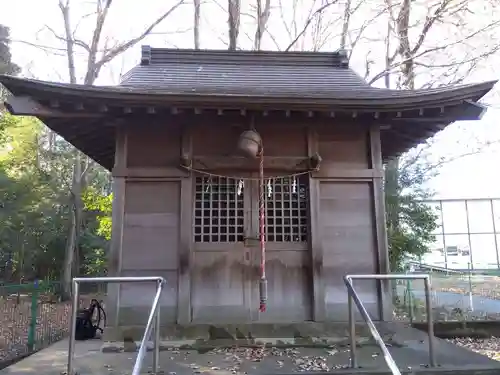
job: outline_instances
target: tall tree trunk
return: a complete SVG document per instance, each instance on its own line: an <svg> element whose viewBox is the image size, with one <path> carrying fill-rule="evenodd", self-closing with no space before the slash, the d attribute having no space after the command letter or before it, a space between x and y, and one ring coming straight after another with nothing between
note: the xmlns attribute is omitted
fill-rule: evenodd
<svg viewBox="0 0 500 375"><path fill-rule="evenodd" d="M241 0L228 0L228 23L229 39L229 43L228 50L237 50L237 43L239 32L240 24Z"/></svg>
<svg viewBox="0 0 500 375"><path fill-rule="evenodd" d="M402 62L400 66L401 68L400 81L399 85L401 89L408 89L413 90L415 87L415 81L414 62L412 50L409 39L410 16L411 0L403 0L398 17L396 21L396 29L399 42L398 53Z"/></svg>
<svg viewBox="0 0 500 375"><path fill-rule="evenodd" d="M410 44L409 35L411 4L411 0L402 0L398 14L395 20L391 17L395 23L394 28L397 35L398 44L396 52L401 61L400 68L400 73L398 76L398 88L411 90L415 89L414 52ZM398 232L400 228L400 223L399 219L400 213L400 206L399 197L401 193L401 189L399 181L400 175L400 163L399 158L395 157L385 165L385 183L387 224L388 234L393 234ZM386 64L387 76L385 77L386 87L390 86L390 77L389 70L391 61L389 43L392 29L389 20L387 41L386 60ZM392 257L391 267L394 269L397 265Z"/></svg>
<svg viewBox="0 0 500 375"><path fill-rule="evenodd" d="M340 44L340 49L345 50L346 50L347 44L347 40L349 32L350 23L351 9L351 0L346 0L344 11L342 29Z"/></svg>
<svg viewBox="0 0 500 375"><path fill-rule="evenodd" d="M82 204L81 200L82 188L82 166L81 153L77 150L75 150L75 155L70 196L70 203L71 211L69 231L66 244L63 277L63 293L62 298L65 299L69 298L71 294L71 286L72 276L77 274L79 269L79 263L80 259L78 250L79 246L80 233L82 217Z"/></svg>
<svg viewBox="0 0 500 375"><path fill-rule="evenodd" d="M262 4L262 0L257 0L257 26L254 41L254 50L261 50L262 39L265 32L270 15L270 6L271 0L266 0L264 7L263 9Z"/></svg>
<svg viewBox="0 0 500 375"><path fill-rule="evenodd" d="M195 0L193 1L194 7L194 23L193 27L194 47L196 49L200 49L200 24L201 4L201 0Z"/></svg>
<svg viewBox="0 0 500 375"><path fill-rule="evenodd" d="M81 190L80 182L81 176L81 158L79 150L75 150L75 156L72 177L72 181L70 189L70 209L71 213L65 252L62 286L62 299L69 299L71 294L71 285L72 277L75 271L75 253L78 246L79 238L79 230L78 226L81 215L77 200L82 198L79 194ZM64 25L67 55L67 61L70 83L77 84L74 56L74 41L72 36L70 14L70 9L69 0L64 3L60 0L59 5L62 15Z"/></svg>

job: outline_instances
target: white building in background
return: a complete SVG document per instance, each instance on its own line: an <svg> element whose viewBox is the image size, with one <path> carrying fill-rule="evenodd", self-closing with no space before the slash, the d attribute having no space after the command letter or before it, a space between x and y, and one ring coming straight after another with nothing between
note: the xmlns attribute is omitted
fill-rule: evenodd
<svg viewBox="0 0 500 375"><path fill-rule="evenodd" d="M420 259L422 263L430 265L460 270L473 269L477 270L484 269L500 269L500 199L486 199L455 199L430 201L429 205L434 208L437 218L438 228L435 233L435 242L431 246L431 251Z"/></svg>

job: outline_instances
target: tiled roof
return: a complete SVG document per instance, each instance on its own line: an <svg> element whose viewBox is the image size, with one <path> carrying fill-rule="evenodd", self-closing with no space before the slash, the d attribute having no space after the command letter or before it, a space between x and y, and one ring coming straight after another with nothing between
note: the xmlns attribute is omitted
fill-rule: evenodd
<svg viewBox="0 0 500 375"><path fill-rule="evenodd" d="M152 93L218 95L302 98L354 99L358 100L405 98L417 101L429 99L429 95L456 92L462 93L462 89L474 86L477 90L477 85L461 85L422 90L395 90L376 88L369 85L354 71L349 68L344 52L311 52L231 51L189 50L154 48L143 46L141 64L133 68L123 76L120 85L132 91L143 90Z"/></svg>
<svg viewBox="0 0 500 375"><path fill-rule="evenodd" d="M278 96L299 93L310 96L324 93L364 87L369 88L364 80L348 67L347 57L343 51L330 53L318 52L297 53L293 52L219 51L164 49L153 49L144 45L140 64L123 76L121 86L154 89L182 93L203 93L265 95Z"/></svg>
<svg viewBox="0 0 500 375"><path fill-rule="evenodd" d="M457 120L478 119L484 112L484 107L475 103L492 89L495 81L422 90L390 90L371 87L348 66L346 55L342 52L277 52L181 50L143 47L141 63L123 76L120 85L111 87L82 85L48 82L0 75L0 81L17 100L18 108L6 107L14 114L29 115L34 113L52 129L107 168L112 168L114 151L114 127L102 124L141 113L172 113L173 109L232 110L238 113L243 109L251 111L297 112L306 111L335 117L337 121L373 121L389 126L381 135L383 156L385 160L407 150ZM43 113L46 105L52 108ZM43 108L35 107L40 102Z"/></svg>

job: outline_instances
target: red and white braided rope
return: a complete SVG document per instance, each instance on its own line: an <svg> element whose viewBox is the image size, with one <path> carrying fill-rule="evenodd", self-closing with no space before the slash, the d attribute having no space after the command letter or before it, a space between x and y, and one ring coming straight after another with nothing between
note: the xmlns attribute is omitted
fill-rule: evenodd
<svg viewBox="0 0 500 375"><path fill-rule="evenodd" d="M261 264L261 275L259 287L260 295L260 306L259 310L262 312L266 312L267 292L266 267L266 258L265 221L265 191L264 168L264 161L263 150L261 147L260 154L260 170L259 168L260 186L259 219L260 232Z"/></svg>

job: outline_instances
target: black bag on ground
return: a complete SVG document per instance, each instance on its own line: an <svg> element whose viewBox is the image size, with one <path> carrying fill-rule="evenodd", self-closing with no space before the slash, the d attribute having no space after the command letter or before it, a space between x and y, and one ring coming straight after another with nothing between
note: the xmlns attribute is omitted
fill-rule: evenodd
<svg viewBox="0 0 500 375"><path fill-rule="evenodd" d="M101 320L106 321L106 315L104 310L102 306L98 300L92 298L89 308L81 309L78 310L76 319L75 336L75 340L86 340L95 338L98 330L103 334L103 330L100 326ZM97 319L94 324L94 315L97 311Z"/></svg>

